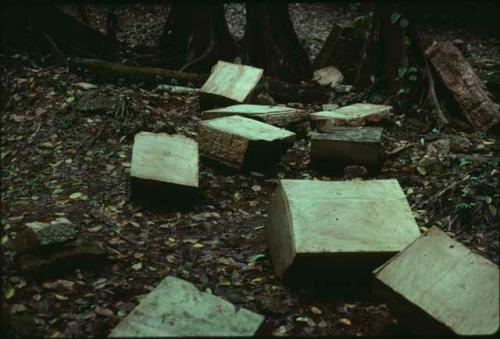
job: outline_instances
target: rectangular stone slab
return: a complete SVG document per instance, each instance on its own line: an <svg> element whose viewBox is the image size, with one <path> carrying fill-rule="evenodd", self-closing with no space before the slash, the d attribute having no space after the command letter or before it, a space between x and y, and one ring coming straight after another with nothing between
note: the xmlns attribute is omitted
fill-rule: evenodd
<svg viewBox="0 0 500 339"><path fill-rule="evenodd" d="M314 168L319 169L335 169L342 170L345 166L356 165L361 165L367 168L374 169L380 166L382 154L382 149L381 140L383 129L375 127L365 127L361 128L351 127L334 127L329 134L313 132L311 139L311 161Z"/></svg>
<svg viewBox="0 0 500 339"><path fill-rule="evenodd" d="M199 126L198 139L201 153L208 158L216 161L232 168L239 169L245 168L250 169L264 168L275 165L288 148L292 146L295 139L295 134L289 131L258 121L236 115L231 116L202 121Z"/></svg>
<svg viewBox="0 0 500 339"><path fill-rule="evenodd" d="M223 107L239 103L248 103L253 97L255 88L262 77L263 73L262 69L250 66L230 63L222 61L218 61L209 77L200 90L199 97L200 108L202 111L218 107Z"/></svg>
<svg viewBox="0 0 500 339"><path fill-rule="evenodd" d="M364 126L368 122L375 122L380 120L387 116L392 111L392 106L371 104L367 103L356 103L356 104L345 106L332 111L323 111L312 113L309 115L312 127L318 131L328 133L336 126L350 126L357 127Z"/></svg>
<svg viewBox="0 0 500 339"><path fill-rule="evenodd" d="M262 121L275 126L285 128L289 127L292 124L307 120L307 116L305 111L293 108L276 106L245 104L241 104L239 105L233 105L228 107L220 108L205 111L201 114L203 119L211 119L225 116L238 115Z"/></svg>
<svg viewBox="0 0 500 339"><path fill-rule="evenodd" d="M275 273L277 277L283 277L291 271L300 272L303 277L324 276L347 270L349 274L369 276L372 270L403 249L420 234L405 196L396 180L345 181L281 180L271 202L266 231L267 240Z"/></svg>
<svg viewBox="0 0 500 339"><path fill-rule="evenodd" d="M112 330L110 337L139 337L176 336L180 337L195 336L252 336L258 330L265 317L242 308L237 307L225 300L208 293L201 292L193 285L185 281L172 276L163 279L158 286L141 300L140 304Z"/></svg>
<svg viewBox="0 0 500 339"><path fill-rule="evenodd" d="M413 242L404 250L375 271L375 291L389 307L398 320L418 333L427 334L488 335L498 333L500 316L499 311L499 273L498 266L450 238L436 227L432 227L429 231Z"/></svg>
<svg viewBox="0 0 500 339"><path fill-rule="evenodd" d="M131 170L130 174L132 179L132 190L134 195L144 196L151 195L168 198L168 195L174 195L179 194L188 196L196 193L198 186L198 146L195 140L180 135L170 135L162 133L141 132L135 135L132 155Z"/></svg>

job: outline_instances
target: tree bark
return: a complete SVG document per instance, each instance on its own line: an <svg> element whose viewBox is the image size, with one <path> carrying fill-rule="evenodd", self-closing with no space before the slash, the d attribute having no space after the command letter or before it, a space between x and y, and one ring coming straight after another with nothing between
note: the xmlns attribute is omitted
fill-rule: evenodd
<svg viewBox="0 0 500 339"><path fill-rule="evenodd" d="M229 31L225 18L224 5L220 3L194 3L172 2L160 40L159 48L165 57L165 65L186 72L198 72L207 73L218 60L233 61L237 52L237 46Z"/></svg>
<svg viewBox="0 0 500 339"><path fill-rule="evenodd" d="M312 73L312 68L307 54L303 48L295 32L288 10L288 3L247 2L246 7L246 12L247 24L243 41L243 51L242 59L243 63L263 68L266 75L275 76L289 82L298 82L301 80L310 80Z"/></svg>

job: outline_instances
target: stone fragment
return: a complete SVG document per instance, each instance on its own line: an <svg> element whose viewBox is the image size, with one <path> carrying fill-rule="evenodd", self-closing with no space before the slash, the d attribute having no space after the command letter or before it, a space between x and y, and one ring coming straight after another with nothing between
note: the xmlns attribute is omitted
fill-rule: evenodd
<svg viewBox="0 0 500 339"><path fill-rule="evenodd" d="M498 332L500 315L499 272L497 265L479 255L474 253L449 237L436 227L432 227L404 250L374 271L375 279L374 289L383 302L387 304L400 323L419 334L491 335Z"/></svg>
<svg viewBox="0 0 500 339"><path fill-rule="evenodd" d="M313 80L317 82L320 86L329 86L333 88L339 85L343 82L344 78L342 74L336 67L332 66L324 67L313 72Z"/></svg>
<svg viewBox="0 0 500 339"><path fill-rule="evenodd" d="M283 128L288 128L297 123L307 120L307 115L305 111L299 109L280 106L254 105L253 104L243 104L237 105L205 111L202 114L203 119L211 119L225 116L238 115L262 121L275 126Z"/></svg>
<svg viewBox="0 0 500 339"><path fill-rule="evenodd" d="M135 197L150 198L169 201L173 203L181 203L194 197L198 190L198 146L195 140L179 135L169 135L162 133L141 132L135 135L131 165L132 192Z"/></svg>
<svg viewBox="0 0 500 339"><path fill-rule="evenodd" d="M138 306L112 330L110 337L165 337L169 336L182 337L194 336L198 337L219 336L253 336L265 318L260 315L234 305L225 300L211 294L199 291L193 284L169 275L152 291L142 299Z"/></svg>
<svg viewBox="0 0 500 339"><path fill-rule="evenodd" d="M75 103L73 107L74 110L81 113L102 114L112 114L119 107L120 103L120 99L117 95L113 94L109 94L104 92L100 90L90 90L83 94Z"/></svg>
<svg viewBox="0 0 500 339"><path fill-rule="evenodd" d="M293 283L300 283L304 280L358 280L369 277L372 270L403 249L420 234L403 191L396 180L342 181L281 180L271 202L266 230L267 240L275 275Z"/></svg>
<svg viewBox="0 0 500 339"><path fill-rule="evenodd" d="M323 111L331 111L335 110L339 108L339 105L337 104L324 104L321 106Z"/></svg>
<svg viewBox="0 0 500 339"><path fill-rule="evenodd" d="M218 107L223 107L240 103L248 103L252 100L255 93L255 89L263 74L263 70L255 67L221 61L219 61L214 67L210 76L200 90L199 96L200 108L202 111Z"/></svg>
<svg viewBox="0 0 500 339"><path fill-rule="evenodd" d="M329 134L312 132L311 141L311 162L313 167L319 169L333 169L342 170L345 166L354 165L361 165L373 170L380 167L382 156L382 147L381 142L383 129L376 127L365 127L361 128L351 127L334 127Z"/></svg>
<svg viewBox="0 0 500 339"><path fill-rule="evenodd" d="M198 139L201 153L208 158L216 161L230 167L237 169L263 169L272 167L278 162L280 158L293 144L295 140L295 134L289 131L258 121L235 115L202 121L199 126Z"/></svg>
<svg viewBox="0 0 500 339"><path fill-rule="evenodd" d="M471 66L463 56L457 47L450 42L441 42L432 45L426 50L426 54L443 83L446 88L453 97L455 102L473 127L480 130L486 130L500 123L500 106L491 100L481 81L475 73Z"/></svg>
<svg viewBox="0 0 500 339"><path fill-rule="evenodd" d="M76 230L74 225L67 219L63 217L60 217L48 223L40 222L33 222L27 223L23 229L17 234L15 245L15 250L18 255L41 247L46 247L60 244L76 239Z"/></svg>
<svg viewBox="0 0 500 339"><path fill-rule="evenodd" d="M376 122L388 116L392 108L391 106L362 103L352 104L332 111L324 111L312 113L309 116L313 127L318 131L327 133L331 132L332 128L336 126L350 126L359 127L365 125L366 122Z"/></svg>
<svg viewBox="0 0 500 339"><path fill-rule="evenodd" d="M106 259L107 255L105 250L98 244L91 242L78 243L74 242L59 246L57 249L41 249L24 254L17 258L17 263L20 270L25 273L39 278L57 276L76 268L85 267L100 267Z"/></svg>

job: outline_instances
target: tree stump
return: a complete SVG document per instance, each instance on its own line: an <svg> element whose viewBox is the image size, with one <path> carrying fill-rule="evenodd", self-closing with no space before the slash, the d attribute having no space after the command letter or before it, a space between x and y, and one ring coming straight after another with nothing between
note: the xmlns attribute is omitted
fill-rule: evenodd
<svg viewBox="0 0 500 339"><path fill-rule="evenodd" d="M473 252L449 237L436 227L432 227L428 232L424 234L405 249L375 271L375 291L390 308L399 321L417 333L424 334L486 335L498 333L499 325L499 271L497 265Z"/></svg>
<svg viewBox="0 0 500 339"><path fill-rule="evenodd" d="M352 165L361 165L373 171L380 167L382 156L382 148L381 141L383 129L375 127L366 127L362 128L348 127L334 127L328 134L320 133L313 133L311 140L311 161L314 168L321 170L333 170L342 171L344 167Z"/></svg>
<svg viewBox="0 0 500 339"><path fill-rule="evenodd" d="M200 152L208 158L235 169L264 169L273 167L279 160L286 150L292 146L295 140L295 134L289 131L258 121L235 115L231 116L218 118L201 122L199 126L198 140L200 147Z"/></svg>
<svg viewBox="0 0 500 339"><path fill-rule="evenodd" d="M200 110L210 110L208 109L223 107L240 103L247 103L251 101L255 93L255 88L262 77L263 73L262 69L249 66L234 64L222 61L219 61L215 66L210 76L200 90L199 96Z"/></svg>
<svg viewBox="0 0 500 339"><path fill-rule="evenodd" d="M340 279L353 280L368 279L372 270L403 249L419 236L419 231L405 196L396 179L395 180L345 181L281 180L272 200L268 216L266 235L275 275L289 281Z"/></svg>

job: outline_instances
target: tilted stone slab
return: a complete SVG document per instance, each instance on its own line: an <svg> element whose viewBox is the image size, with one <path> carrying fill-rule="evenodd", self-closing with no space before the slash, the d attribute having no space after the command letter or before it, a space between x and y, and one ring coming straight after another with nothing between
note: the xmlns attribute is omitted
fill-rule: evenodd
<svg viewBox="0 0 500 339"><path fill-rule="evenodd" d="M348 279L352 276L355 280L362 276L369 277L372 270L403 249L420 234L405 196L396 179L389 180L344 181L281 180L271 202L266 231L267 240L275 273L278 277L290 276L308 279L314 276L324 277L332 275Z"/></svg>
<svg viewBox="0 0 500 339"><path fill-rule="evenodd" d="M43 222L33 222L27 223L17 235L15 245L16 253L19 254L34 250L41 247L47 247L64 243L75 239L77 233L75 227L71 221L63 217L59 217L52 221L47 223Z"/></svg>
<svg viewBox="0 0 500 339"><path fill-rule="evenodd" d="M308 119L305 111L298 109L286 107L262 105L246 104L241 104L222 108L218 108L202 112L203 119L210 119L227 116L238 115L258 120L278 127L287 128L291 125Z"/></svg>
<svg viewBox="0 0 500 339"><path fill-rule="evenodd" d="M392 109L392 106L363 103L356 103L356 104L345 106L332 111L324 111L312 113L309 115L312 127L318 131L327 133L331 132L334 127L339 126L352 126L357 127L364 126L366 122L374 122L379 121L389 115Z"/></svg>
<svg viewBox="0 0 500 339"><path fill-rule="evenodd" d="M432 334L486 335L498 333L500 316L499 273L498 266L481 256L474 253L449 237L436 227L432 227L403 251L375 271L375 291L389 307L398 320L417 333Z"/></svg>
<svg viewBox="0 0 500 339"><path fill-rule="evenodd" d="M254 90L263 75L263 70L255 67L231 63L222 61L218 61L209 77L200 90L199 97L200 108L202 111L218 107L223 107L240 103L246 103L250 102L255 94Z"/></svg>
<svg viewBox="0 0 500 339"><path fill-rule="evenodd" d="M143 298L138 306L112 330L110 337L146 337L169 336L252 336L258 330L265 317L242 308L238 307L221 298L208 293L201 292L193 285L185 281L169 275L156 288Z"/></svg>
<svg viewBox="0 0 500 339"><path fill-rule="evenodd" d="M240 169L244 168L251 169L271 167L276 164L288 148L292 146L295 139L295 134L289 131L255 120L235 115L227 117L223 117L204 121L200 123L199 127L198 140L201 153L208 158L216 161L233 168Z"/></svg>
<svg viewBox="0 0 500 339"><path fill-rule="evenodd" d="M313 166L318 169L336 169L340 170L347 166L354 165L361 165L371 169L375 169L380 166L382 155L382 146L381 141L383 129L375 127L365 127L361 128L351 127L334 127L329 134L313 132L311 139L311 161Z"/></svg>
<svg viewBox="0 0 500 339"><path fill-rule="evenodd" d="M195 140L179 135L170 135L163 133L141 132L135 135L133 148L131 165L132 193L136 196L156 196L169 200L176 200L190 197L197 193L198 187L198 146Z"/></svg>

